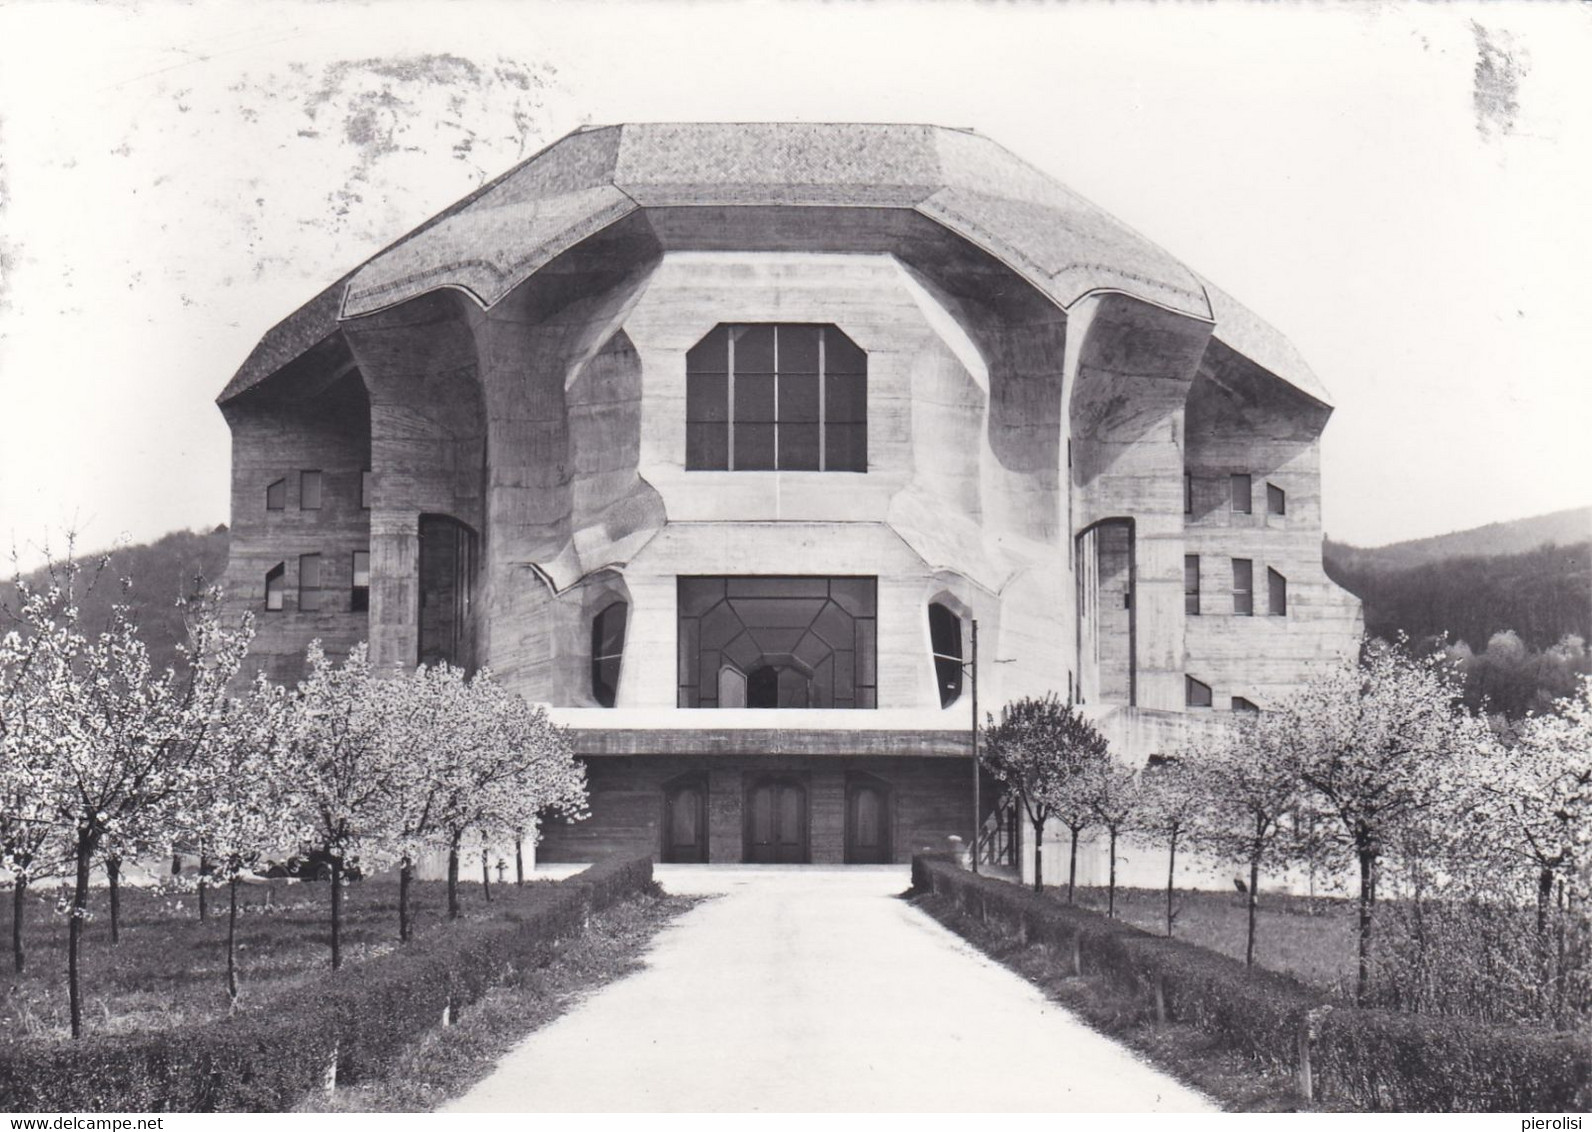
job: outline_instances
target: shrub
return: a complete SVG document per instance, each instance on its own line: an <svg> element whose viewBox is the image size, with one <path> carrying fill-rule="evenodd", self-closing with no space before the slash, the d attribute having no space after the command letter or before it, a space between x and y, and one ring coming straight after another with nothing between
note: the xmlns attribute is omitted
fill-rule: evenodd
<svg viewBox="0 0 1592 1132"><path fill-rule="evenodd" d="M1078 973L1096 976L1122 993L1131 1010L1141 1018L1160 1018L1194 1025L1217 1045L1297 1073L1302 1050L1308 1049L1317 1095L1367 1108L1431 1111L1546 1111L1574 1108L1592 1087L1592 1049L1570 1036L1488 1026L1477 1022L1335 1006L1323 995L1287 976L1252 968L1187 942L1159 937L1084 909L1058 904L1017 885L964 872L949 857L914 857L914 891L944 895L970 916L1001 921L1027 942L1045 944L1073 957Z"/></svg>
<svg viewBox="0 0 1592 1132"><path fill-rule="evenodd" d="M281 1111L324 1082L335 1060L337 1081L351 1082L377 1074L400 1049L443 1021L445 1010L457 1012L509 975L550 961L557 942L580 932L590 913L642 892L651 883L651 860L611 859L550 887L549 898L523 909L507 909L497 918L448 925L388 955L339 970L273 999L268 1011L248 1012L227 1020L144 1035L100 1037L8 1048L0 1056L0 1109L14 1111Z"/></svg>

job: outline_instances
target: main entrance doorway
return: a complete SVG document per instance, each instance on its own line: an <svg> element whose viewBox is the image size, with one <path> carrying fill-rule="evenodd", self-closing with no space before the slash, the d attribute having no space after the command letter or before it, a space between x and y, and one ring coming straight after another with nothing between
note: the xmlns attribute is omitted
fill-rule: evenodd
<svg viewBox="0 0 1592 1132"><path fill-rule="evenodd" d="M747 793L744 859L747 863L780 864L808 863L809 858L807 791L802 782L787 778L764 778L753 781Z"/></svg>

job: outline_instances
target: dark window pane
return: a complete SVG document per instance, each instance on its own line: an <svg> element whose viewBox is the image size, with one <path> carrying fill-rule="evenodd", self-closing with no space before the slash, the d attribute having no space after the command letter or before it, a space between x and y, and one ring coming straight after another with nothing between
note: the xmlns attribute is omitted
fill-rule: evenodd
<svg viewBox="0 0 1592 1132"><path fill-rule="evenodd" d="M1183 509L1185 514L1192 514L1193 510L1192 476L1186 472L1183 477L1184 497Z"/></svg>
<svg viewBox="0 0 1592 1132"><path fill-rule="evenodd" d="M361 508L368 509L372 508L373 488L373 473L368 469L361 472Z"/></svg>
<svg viewBox="0 0 1592 1132"><path fill-rule="evenodd" d="M721 577L705 577L683 576L678 579L677 590L681 616L698 617L723 598L726 591L726 580Z"/></svg>
<svg viewBox="0 0 1592 1132"><path fill-rule="evenodd" d="M1284 490L1268 482L1267 487L1268 513L1276 515L1284 515L1286 511L1286 498Z"/></svg>
<svg viewBox="0 0 1592 1132"><path fill-rule="evenodd" d="M776 422L775 379L772 375L736 376L734 394L734 418L736 422L771 423Z"/></svg>
<svg viewBox="0 0 1592 1132"><path fill-rule="evenodd" d="M300 555L299 574L299 609L305 611L318 611L321 607L321 556L318 554Z"/></svg>
<svg viewBox="0 0 1592 1132"><path fill-rule="evenodd" d="M728 378L721 374L689 374L687 380L687 422L727 421L728 417Z"/></svg>
<svg viewBox="0 0 1592 1132"><path fill-rule="evenodd" d="M1236 513L1250 513L1252 508L1251 476L1244 474L1236 474L1231 476L1232 510Z"/></svg>
<svg viewBox="0 0 1592 1132"><path fill-rule="evenodd" d="M834 423L860 423L866 421L866 379L859 377L829 375L825 379L825 397L824 414L826 421Z"/></svg>
<svg viewBox="0 0 1592 1132"><path fill-rule="evenodd" d="M1200 564L1198 555L1185 555L1185 614L1190 615L1200 615Z"/></svg>
<svg viewBox="0 0 1592 1132"><path fill-rule="evenodd" d="M1258 706L1244 697L1238 697L1236 696L1231 698L1231 710L1238 712L1258 712Z"/></svg>
<svg viewBox="0 0 1592 1132"><path fill-rule="evenodd" d="M286 479L280 479L268 485L266 493L266 506L268 510L285 510L286 492Z"/></svg>
<svg viewBox="0 0 1592 1132"><path fill-rule="evenodd" d="M748 374L773 374L775 370L774 346L775 336L775 326L764 324L739 327L733 330L733 357L734 371L737 375Z"/></svg>
<svg viewBox="0 0 1592 1132"><path fill-rule="evenodd" d="M610 657L617 656L622 652L627 618L627 605L623 602L616 602L604 608L593 620L593 655L600 657Z"/></svg>
<svg viewBox="0 0 1592 1132"><path fill-rule="evenodd" d="M829 595L831 580L821 576L740 576L721 580L727 594L731 598L823 598Z"/></svg>
<svg viewBox="0 0 1592 1132"><path fill-rule="evenodd" d="M779 426L778 441L778 463L781 470L816 470L820 469L819 456L819 425L815 423L809 424L791 424L783 423Z"/></svg>
<svg viewBox="0 0 1592 1132"><path fill-rule="evenodd" d="M1193 707L1212 707L1212 691L1209 686L1191 677L1186 677L1186 706Z"/></svg>
<svg viewBox="0 0 1592 1132"><path fill-rule="evenodd" d="M1245 559L1232 559L1234 614L1247 616L1253 614L1252 575L1252 561Z"/></svg>
<svg viewBox="0 0 1592 1132"><path fill-rule="evenodd" d="M876 588L875 579L871 577L837 577L829 580L829 592L832 599L853 616L873 617L876 612Z"/></svg>
<svg viewBox="0 0 1592 1132"><path fill-rule="evenodd" d="M832 326L825 327L824 336L825 362L824 367L826 374L845 374L862 375L866 374L866 354L841 331Z"/></svg>
<svg viewBox="0 0 1592 1132"><path fill-rule="evenodd" d="M789 422L803 423L819 421L818 379L816 375L788 375L782 373L778 379L778 419L782 424Z"/></svg>
<svg viewBox="0 0 1592 1132"><path fill-rule="evenodd" d="M724 470L728 468L728 448L729 426L724 422L709 423L687 423L687 470Z"/></svg>
<svg viewBox="0 0 1592 1132"><path fill-rule="evenodd" d="M721 325L714 329L687 353L687 374L710 373L724 374L728 372L728 327Z"/></svg>
<svg viewBox="0 0 1592 1132"><path fill-rule="evenodd" d="M357 586L368 586L370 581L370 556L368 551L355 551L352 557L352 566L353 584Z"/></svg>
<svg viewBox="0 0 1592 1132"><path fill-rule="evenodd" d="M819 354L818 341L821 328L815 325L783 325L778 328L778 369L781 374L814 374L818 372Z"/></svg>
<svg viewBox="0 0 1592 1132"><path fill-rule="evenodd" d="M962 656L962 629L961 622L957 615L944 605L934 603L929 606L929 621L931 633L931 648L934 653L960 661Z"/></svg>
<svg viewBox="0 0 1592 1132"><path fill-rule="evenodd" d="M865 472L867 468L867 426L863 424L840 424L830 423L825 426L825 469L833 471L848 471Z"/></svg>
<svg viewBox="0 0 1592 1132"><path fill-rule="evenodd" d="M737 423L734 432L734 466L736 470L771 470L775 468L775 424L743 424Z"/></svg>
<svg viewBox="0 0 1592 1132"><path fill-rule="evenodd" d="M1285 577L1273 569L1268 568L1269 606L1270 616L1284 616L1287 612L1287 583Z"/></svg>
<svg viewBox="0 0 1592 1132"><path fill-rule="evenodd" d="M322 505L322 475L320 471L302 471L301 477L300 507L305 510L320 509Z"/></svg>
<svg viewBox="0 0 1592 1132"><path fill-rule="evenodd" d="M369 588L365 586L356 586L351 589L350 612L369 612Z"/></svg>

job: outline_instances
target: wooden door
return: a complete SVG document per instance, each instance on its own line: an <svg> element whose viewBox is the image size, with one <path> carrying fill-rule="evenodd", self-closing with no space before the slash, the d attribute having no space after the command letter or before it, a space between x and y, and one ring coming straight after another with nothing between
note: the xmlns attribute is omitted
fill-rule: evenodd
<svg viewBox="0 0 1592 1132"><path fill-rule="evenodd" d="M889 797L887 787L881 782L858 781L848 784L846 802L845 859L848 864L889 864L892 858L889 813Z"/></svg>
<svg viewBox="0 0 1592 1132"><path fill-rule="evenodd" d="M807 794L802 784L789 780L772 779L756 782L748 792L747 805L745 860L750 863L791 864L808 862Z"/></svg>
<svg viewBox="0 0 1592 1132"><path fill-rule="evenodd" d="M672 785L665 792L665 807L663 861L671 863L699 863L708 861L706 817L706 790L701 781L689 781Z"/></svg>

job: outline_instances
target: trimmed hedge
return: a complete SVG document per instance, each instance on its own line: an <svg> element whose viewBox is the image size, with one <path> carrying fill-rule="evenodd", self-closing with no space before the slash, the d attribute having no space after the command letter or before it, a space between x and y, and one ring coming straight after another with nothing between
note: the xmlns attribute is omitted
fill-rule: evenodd
<svg viewBox="0 0 1592 1132"><path fill-rule="evenodd" d="M1161 937L1085 909L1059 904L1022 886L965 872L949 854L925 854L913 858L913 889L950 898L970 917L999 921L1027 941L1045 944L1073 959L1077 973L1099 977L1118 990L1137 1016L1188 1023L1210 1037L1216 1044L1312 1080L1314 1095L1362 1108L1407 1111L1571 1111L1585 1105L1592 1086L1592 1047L1581 1037L1490 1026L1471 1022L1334 1005L1325 995L1288 976L1254 968L1187 942Z"/></svg>
<svg viewBox="0 0 1592 1132"><path fill-rule="evenodd" d="M146 1035L96 1037L31 1046L19 1045L0 1052L0 1111L284 1111L313 1089L324 1087L333 1068L340 1084L374 1076L404 1047L514 973L550 962L556 942L581 933L591 914L643 891L653 879L651 858L608 860L552 886L551 899L525 911L506 910L499 919L466 921L439 928L393 953L345 968L273 998L267 1012L247 1012L230 1019Z"/></svg>

